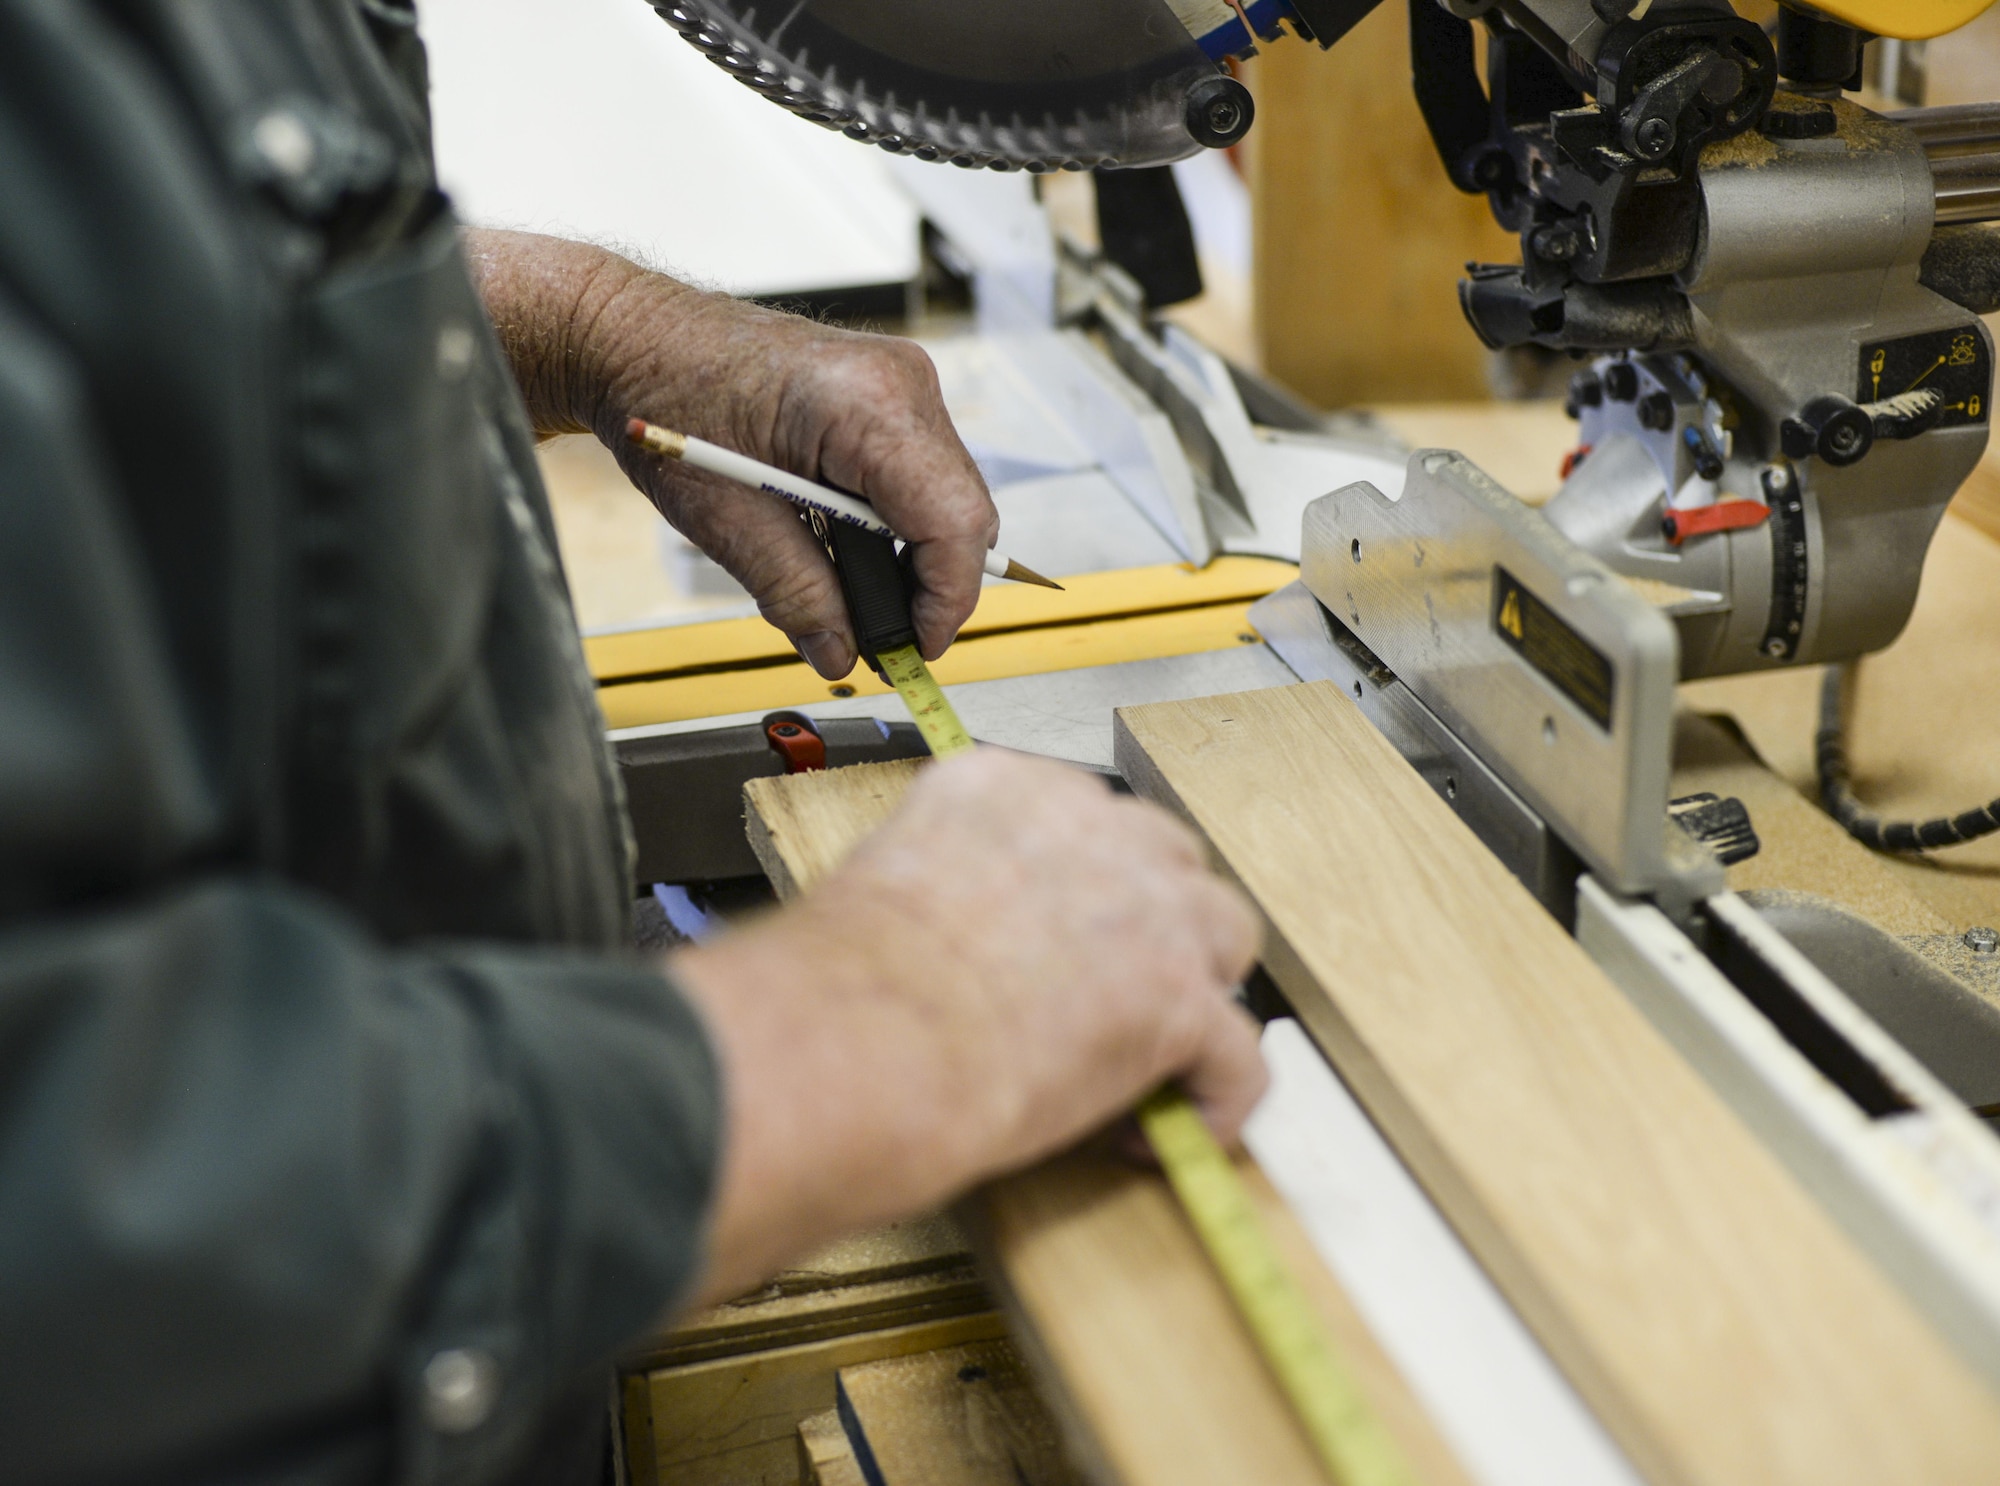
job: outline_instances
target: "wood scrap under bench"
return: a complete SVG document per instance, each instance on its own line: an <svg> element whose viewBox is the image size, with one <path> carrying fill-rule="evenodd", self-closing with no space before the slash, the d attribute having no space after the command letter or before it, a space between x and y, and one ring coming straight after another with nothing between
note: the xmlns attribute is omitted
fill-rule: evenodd
<svg viewBox="0 0 2000 1486"><path fill-rule="evenodd" d="M1081 1486L1081 1479L1066 1460L1056 1425L1037 1396L1021 1363L1005 1339L994 1340L841 1370L839 1377L839 1421L864 1476L882 1486Z"/></svg>
<svg viewBox="0 0 2000 1486"><path fill-rule="evenodd" d="M1326 1479L1162 1177L1102 1156L1076 1152L988 1185L955 1210L1009 1316L1012 1337L1040 1378L1079 1468L1102 1486L1215 1486L1219 1483L1324 1486ZM745 789L750 838L781 894L805 890L890 813L922 763L901 761L756 780ZM1441 1486L1467 1477L1296 1221L1252 1162L1242 1159L1243 1174L1287 1261L1315 1300L1376 1413L1397 1439L1421 1481Z"/></svg>
<svg viewBox="0 0 2000 1486"><path fill-rule="evenodd" d="M869 1486L839 1419L838 1410L828 1410L801 1420L798 1426L799 1486Z"/></svg>
<svg viewBox="0 0 2000 1486"><path fill-rule="evenodd" d="M796 1263L754 1291L677 1321L670 1330L646 1338L620 1358L628 1372L670 1367L859 1333L946 1319L992 1310L994 1303L976 1275L965 1237L940 1213L852 1235Z"/></svg>
<svg viewBox="0 0 2000 1486"><path fill-rule="evenodd" d="M1351 1087L1576 1386L1651 1480L1698 1483L1968 1482L1992 1480L2000 1464L2000 1404L1572 941L1335 687L1324 683L1119 711L1118 766L1135 789L1190 819L1268 919L1266 967Z"/></svg>
<svg viewBox="0 0 2000 1486"><path fill-rule="evenodd" d="M632 1486L789 1486L796 1478L796 1429L800 1419L836 1406L837 1375L841 1368L989 1339L1005 1333L1000 1316L989 1311L952 1319L850 1334L808 1343L626 1375L621 1381L627 1467Z"/></svg>
<svg viewBox="0 0 2000 1486"><path fill-rule="evenodd" d="M840 1368L999 1336L1002 1327L991 1296L977 1278L963 1237L946 1217L935 1215L848 1237L800 1261L754 1293L696 1314L639 1344L620 1359L624 1452L631 1486L791 1486L797 1471L795 1429L801 1416L833 1408Z"/></svg>

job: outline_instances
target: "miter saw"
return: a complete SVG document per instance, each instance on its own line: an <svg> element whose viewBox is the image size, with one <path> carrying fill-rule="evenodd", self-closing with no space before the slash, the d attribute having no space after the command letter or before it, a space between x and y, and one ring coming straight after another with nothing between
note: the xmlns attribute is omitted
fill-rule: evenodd
<svg viewBox="0 0 2000 1486"><path fill-rule="evenodd" d="M1882 972L1906 997L1870 1000L1725 888L1723 863L1756 847L1752 826L1724 800L1670 801L1676 683L1688 679L1851 659L1893 641L1911 612L1928 545L1951 497L1985 451L1995 350L1979 315L2000 309L1999 104L1878 114L1853 102L1870 36L1929 39L1974 19L1995 0L1786 0L1769 32L1719 0L1408 0L1415 92L1447 173L1521 237L1519 264L1471 266L1459 292L1471 328L1493 349L1535 346L1576 358L1567 398L1579 430L1559 494L1535 512L1451 450L1418 450L1400 476L1345 485L1307 506L1296 546L1301 579L1250 610L1257 632L1298 677L1335 680L1985 1372L2000 1383L2000 1147L1966 1107L1997 1104L1909 1051L1955 1015L1948 1041L1980 1069L2000 1070L2000 1012L1962 988L1916 994L1909 967ZM998 8L926 0L650 0L668 23L749 86L812 120L902 155L1003 172L1153 167L1244 136L1253 102L1224 65L1260 42L1332 46L1380 0L1028 0ZM1177 387L1172 351L1142 344L1130 303L1105 303L1106 330L1127 361Z"/></svg>
<svg viewBox="0 0 2000 1486"><path fill-rule="evenodd" d="M1323 608L1554 825L1559 836L1618 890L1686 901L1714 879L1665 827L1665 737L1675 680L1849 658L1891 642L1910 615L1931 533L1987 442L1994 351L1978 315L2000 309L2000 239L1978 224L2000 216L2000 106L1876 115L1851 102L1868 36L1933 37L1980 14L1992 0L1853 0L1780 10L1774 37L1720 0L1410 0L1415 91L1448 175L1521 235L1520 264L1474 266L1459 291L1470 325L1491 348L1539 346L1581 358L1569 392L1580 435L1564 487L1540 517L1472 494L1473 476L1433 458L1418 462L1399 501L1345 491L1313 516L1304 541L1305 582ZM1330 47L1380 0L1052 0L990 8L909 0L652 0L664 19L741 81L808 118L899 154L1004 172L1144 167L1238 140L1252 124L1252 100L1221 63L1288 32ZM1402 561L1403 546L1460 532L1492 521L1493 573ZM1280 653L1299 650L1286 625L1267 614ZM1487 33L1485 80L1475 64L1475 21ZM1634 582L1592 587L1606 569Z"/></svg>

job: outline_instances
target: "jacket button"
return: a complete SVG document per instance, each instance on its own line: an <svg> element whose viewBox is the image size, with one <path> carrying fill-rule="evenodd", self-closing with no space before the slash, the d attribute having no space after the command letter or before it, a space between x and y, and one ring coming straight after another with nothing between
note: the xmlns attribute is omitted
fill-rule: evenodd
<svg viewBox="0 0 2000 1486"><path fill-rule="evenodd" d="M422 1375L426 1419L435 1430L448 1434L465 1433L480 1426L490 1415L499 1394L500 1368L492 1355L480 1349L464 1348L443 1350L430 1359Z"/></svg>
<svg viewBox="0 0 2000 1486"><path fill-rule="evenodd" d="M297 113L285 108L276 108L262 115L252 127L250 134L251 143L267 167L279 178L301 179L311 171L319 159L319 146L309 126Z"/></svg>

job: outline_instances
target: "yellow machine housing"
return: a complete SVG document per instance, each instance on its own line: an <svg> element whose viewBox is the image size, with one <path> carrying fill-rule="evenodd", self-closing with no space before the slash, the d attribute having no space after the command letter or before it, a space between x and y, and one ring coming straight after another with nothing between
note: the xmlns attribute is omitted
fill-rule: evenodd
<svg viewBox="0 0 2000 1486"><path fill-rule="evenodd" d="M1968 23L1992 7L1996 0L1815 0L1814 8L1828 16L1885 37L1908 40L1935 38Z"/></svg>

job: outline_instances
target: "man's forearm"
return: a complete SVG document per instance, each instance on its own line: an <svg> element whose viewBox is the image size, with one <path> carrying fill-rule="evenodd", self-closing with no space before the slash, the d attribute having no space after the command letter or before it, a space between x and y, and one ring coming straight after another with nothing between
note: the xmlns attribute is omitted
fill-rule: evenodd
<svg viewBox="0 0 2000 1486"><path fill-rule="evenodd" d="M639 379L655 401L663 398L686 409L680 421L712 433L730 433L734 399L719 372L731 362L741 327L732 323L759 312L727 296L700 291L591 244L523 232L468 227L463 239L478 291L500 338L536 431L543 435L590 432L612 441L628 412L615 404L620 387Z"/></svg>
<svg viewBox="0 0 2000 1486"><path fill-rule="evenodd" d="M829 680L845 675L856 659L850 621L825 552L791 507L728 481L635 450L622 437L628 417L646 418L868 498L909 544L913 577L912 616L926 657L940 655L977 602L984 555L997 536L998 518L977 467L952 428L934 368L922 349L906 339L850 331L690 287L590 245L518 232L468 229L464 239L482 300L498 330L537 433L592 432L611 449L630 478L667 519L755 596L763 612Z"/></svg>
<svg viewBox="0 0 2000 1486"><path fill-rule="evenodd" d="M619 256L592 245L521 232L467 228L462 237L477 289L496 329L537 432L544 435L591 431L595 425L608 373L604 349L592 332L641 270Z"/></svg>
<svg viewBox="0 0 2000 1486"><path fill-rule="evenodd" d="M696 289L594 245L544 235L495 229L467 228L463 236L478 293L498 332L537 434L594 433L636 469L623 445L622 428L633 414L670 421L677 429L764 457L786 458L773 426L785 407L784 387L814 353L855 336L723 294Z"/></svg>

